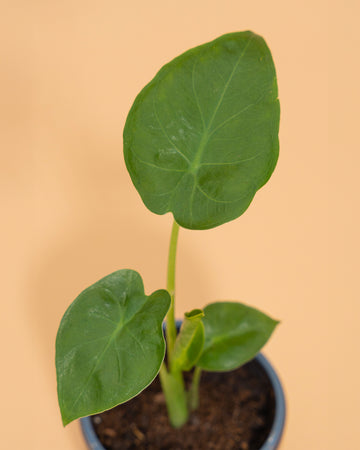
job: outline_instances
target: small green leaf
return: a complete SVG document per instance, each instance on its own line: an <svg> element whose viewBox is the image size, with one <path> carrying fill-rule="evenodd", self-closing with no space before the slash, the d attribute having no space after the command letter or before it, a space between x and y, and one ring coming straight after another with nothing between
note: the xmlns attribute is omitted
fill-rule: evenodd
<svg viewBox="0 0 360 450"><path fill-rule="evenodd" d="M184 316L186 317L184 318L191 320L200 319L205 316L203 310L199 309L194 309L189 312L185 312Z"/></svg>
<svg viewBox="0 0 360 450"><path fill-rule="evenodd" d="M258 310L240 303L232 302L216 302L206 306L204 309L205 316L203 320L205 331L205 342L203 352L197 364L202 369L210 371L226 371L234 369L242 365L253 358L265 344L271 335L276 326L279 322L272 319Z"/></svg>
<svg viewBox="0 0 360 450"><path fill-rule="evenodd" d="M248 207L257 191L268 181L275 167L278 156L279 104L275 70L271 54L263 38L250 31L227 34L215 40L185 52L164 66L136 98L128 116L124 130L124 155L127 168L134 184L146 206L154 213L161 214L172 212L177 223L185 228L196 229L209 229L239 217Z"/></svg>
<svg viewBox="0 0 360 450"><path fill-rule="evenodd" d="M204 315L203 311L199 309L196 309L188 313L185 313L185 317L175 343L171 361L171 371L173 372L183 370L188 371L194 366L202 351L204 343L204 326L202 322Z"/></svg>
<svg viewBox="0 0 360 450"><path fill-rule="evenodd" d="M56 362L59 404L64 425L77 418L97 413L111 408L132 398L150 384L157 374L164 357L165 345L162 329L162 322L170 305L170 297L167 291L159 290L149 296L145 295L142 279L137 272L130 270L120 270L102 279L81 293L67 310L61 322L56 341Z"/></svg>

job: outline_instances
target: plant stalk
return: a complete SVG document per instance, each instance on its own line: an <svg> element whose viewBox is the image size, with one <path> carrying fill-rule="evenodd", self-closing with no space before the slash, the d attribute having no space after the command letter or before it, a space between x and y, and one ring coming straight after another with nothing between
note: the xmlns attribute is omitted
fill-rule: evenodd
<svg viewBox="0 0 360 450"><path fill-rule="evenodd" d="M169 310L166 317L166 346L168 369L163 361L159 374L162 388L165 398L170 422L173 427L178 428L185 424L188 419L189 409L188 411L187 399L182 372L180 371L174 372L170 370L173 351L177 335L175 316L175 279L176 257L177 245L179 229L179 225L174 221L171 234L168 260L167 289L171 297L171 302Z"/></svg>
<svg viewBox="0 0 360 450"><path fill-rule="evenodd" d="M199 386L201 375L201 368L196 366L194 370L191 387L188 393L188 401L189 407L191 411L196 410L199 406Z"/></svg>
<svg viewBox="0 0 360 450"><path fill-rule="evenodd" d="M159 374L163 393L165 397L168 414L171 425L175 428L179 428L187 422L189 413L188 409L187 400L182 373L179 371L169 373L164 363L162 365Z"/></svg>
<svg viewBox="0 0 360 450"><path fill-rule="evenodd" d="M168 312L166 318L166 329L167 351L168 365L170 366L173 351L177 334L176 330L175 313L175 277L176 261L177 245L179 229L179 226L174 219L171 235L169 251L168 262L167 285L167 289L171 297L171 304Z"/></svg>

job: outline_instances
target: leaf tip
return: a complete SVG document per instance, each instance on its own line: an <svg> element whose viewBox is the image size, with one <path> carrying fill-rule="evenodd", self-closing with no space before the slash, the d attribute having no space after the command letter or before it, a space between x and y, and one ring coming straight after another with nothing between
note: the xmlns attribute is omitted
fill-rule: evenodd
<svg viewBox="0 0 360 450"><path fill-rule="evenodd" d="M194 309L189 312L185 312L185 314L184 314L187 319L196 319L204 317L205 315L204 311L201 309Z"/></svg>
<svg viewBox="0 0 360 450"><path fill-rule="evenodd" d="M65 427L75 419L72 419L68 418L65 414L61 413L61 415L63 427Z"/></svg>

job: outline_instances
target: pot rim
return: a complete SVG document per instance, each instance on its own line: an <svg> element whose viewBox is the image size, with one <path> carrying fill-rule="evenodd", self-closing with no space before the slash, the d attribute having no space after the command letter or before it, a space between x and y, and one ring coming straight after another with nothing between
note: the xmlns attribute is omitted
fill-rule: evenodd
<svg viewBox="0 0 360 450"><path fill-rule="evenodd" d="M265 371L270 381L274 391L275 401L275 411L274 420L269 434L265 442L259 450L276 450L282 437L285 423L286 407L284 392L282 385L278 376L270 362L262 353L258 353L254 358L261 366ZM90 450L105 450L98 437L94 429L90 416L79 419L84 437Z"/></svg>
<svg viewBox="0 0 360 450"><path fill-rule="evenodd" d="M269 378L274 391L275 401L275 413L273 423L269 434L265 442L262 446L260 450L275 450L278 446L282 437L285 424L286 409L286 405L284 391L278 375L269 361L262 353L258 353L254 359L262 366Z"/></svg>

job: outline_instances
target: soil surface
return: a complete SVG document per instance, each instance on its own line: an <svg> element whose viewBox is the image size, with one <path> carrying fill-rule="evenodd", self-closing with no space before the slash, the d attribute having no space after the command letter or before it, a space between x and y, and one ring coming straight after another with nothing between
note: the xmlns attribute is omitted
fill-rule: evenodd
<svg viewBox="0 0 360 450"><path fill-rule="evenodd" d="M210 450L259 450L269 433L274 418L275 402L272 387L262 367L255 361L251 362L234 371L225 373L203 372L200 385L200 407L191 416L188 423L180 429L173 429L169 424L164 397L161 391L158 378L138 396L126 403L106 412L93 416L94 427L104 447L109 450L171 450Z"/></svg>

